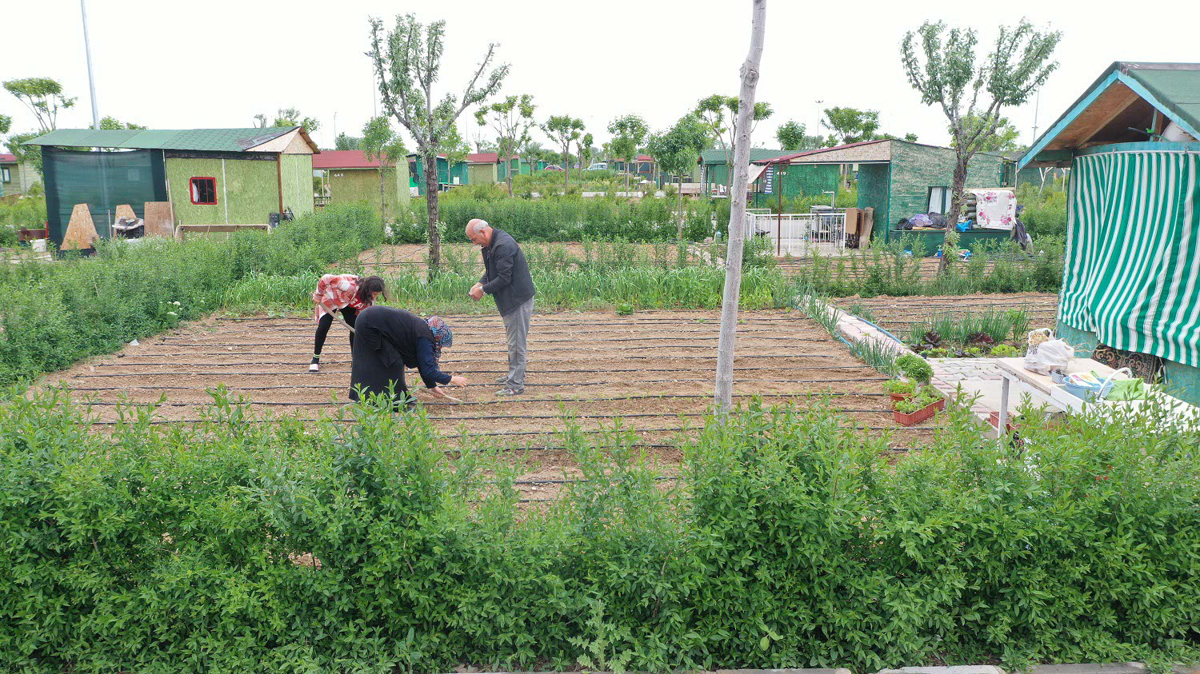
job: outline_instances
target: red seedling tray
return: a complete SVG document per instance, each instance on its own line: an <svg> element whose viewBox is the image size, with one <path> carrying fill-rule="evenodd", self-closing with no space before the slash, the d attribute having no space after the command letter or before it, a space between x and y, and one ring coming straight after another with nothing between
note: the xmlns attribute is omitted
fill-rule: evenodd
<svg viewBox="0 0 1200 674"><path fill-rule="evenodd" d="M934 416L940 409L944 408L945 399L933 403L918 411L911 413L903 413L898 410L893 410L894 417L895 421L903 426L913 426Z"/></svg>

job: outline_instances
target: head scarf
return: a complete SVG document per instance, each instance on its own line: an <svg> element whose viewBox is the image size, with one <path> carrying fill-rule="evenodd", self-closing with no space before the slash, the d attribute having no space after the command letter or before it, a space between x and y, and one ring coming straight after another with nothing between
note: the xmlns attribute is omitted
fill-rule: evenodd
<svg viewBox="0 0 1200 674"><path fill-rule="evenodd" d="M437 316L433 316L426 320L434 336L434 352L435 360L440 359L441 349L452 347L453 339L452 331L449 325L441 318Z"/></svg>

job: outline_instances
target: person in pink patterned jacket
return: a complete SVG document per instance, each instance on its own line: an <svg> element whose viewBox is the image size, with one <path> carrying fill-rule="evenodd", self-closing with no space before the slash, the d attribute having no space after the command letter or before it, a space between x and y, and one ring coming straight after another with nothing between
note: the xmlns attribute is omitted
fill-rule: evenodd
<svg viewBox="0 0 1200 674"><path fill-rule="evenodd" d="M353 275L340 275L328 274L321 277L311 298L316 305L314 318L318 321L314 344L314 354L309 367L309 372L319 372L321 353L335 314L340 312L342 321L350 328L349 340L352 349L354 342L354 326L357 315L362 310L372 305L381 293L387 299L384 282L379 276L361 277Z"/></svg>

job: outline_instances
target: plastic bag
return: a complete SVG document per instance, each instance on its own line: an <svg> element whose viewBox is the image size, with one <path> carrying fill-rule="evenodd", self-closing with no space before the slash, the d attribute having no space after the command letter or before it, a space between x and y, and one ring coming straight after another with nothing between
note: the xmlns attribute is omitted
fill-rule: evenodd
<svg viewBox="0 0 1200 674"><path fill-rule="evenodd" d="M1052 339L1040 343L1031 345L1024 361L1024 369L1041 374L1049 374L1054 371L1065 372L1070 361L1074 354L1074 348L1061 339Z"/></svg>

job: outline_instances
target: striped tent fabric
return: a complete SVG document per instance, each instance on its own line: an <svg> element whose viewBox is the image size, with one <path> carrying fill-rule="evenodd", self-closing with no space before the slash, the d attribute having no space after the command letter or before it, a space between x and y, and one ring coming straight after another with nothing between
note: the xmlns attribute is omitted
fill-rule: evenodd
<svg viewBox="0 0 1200 674"><path fill-rule="evenodd" d="M1059 320L1072 328L1095 333L1101 343L1123 350L1151 354L1192 367L1200 366L1200 211L1200 155L1183 151L1120 151L1079 156L1074 159L1068 213L1068 234L1063 285L1060 297Z"/></svg>

